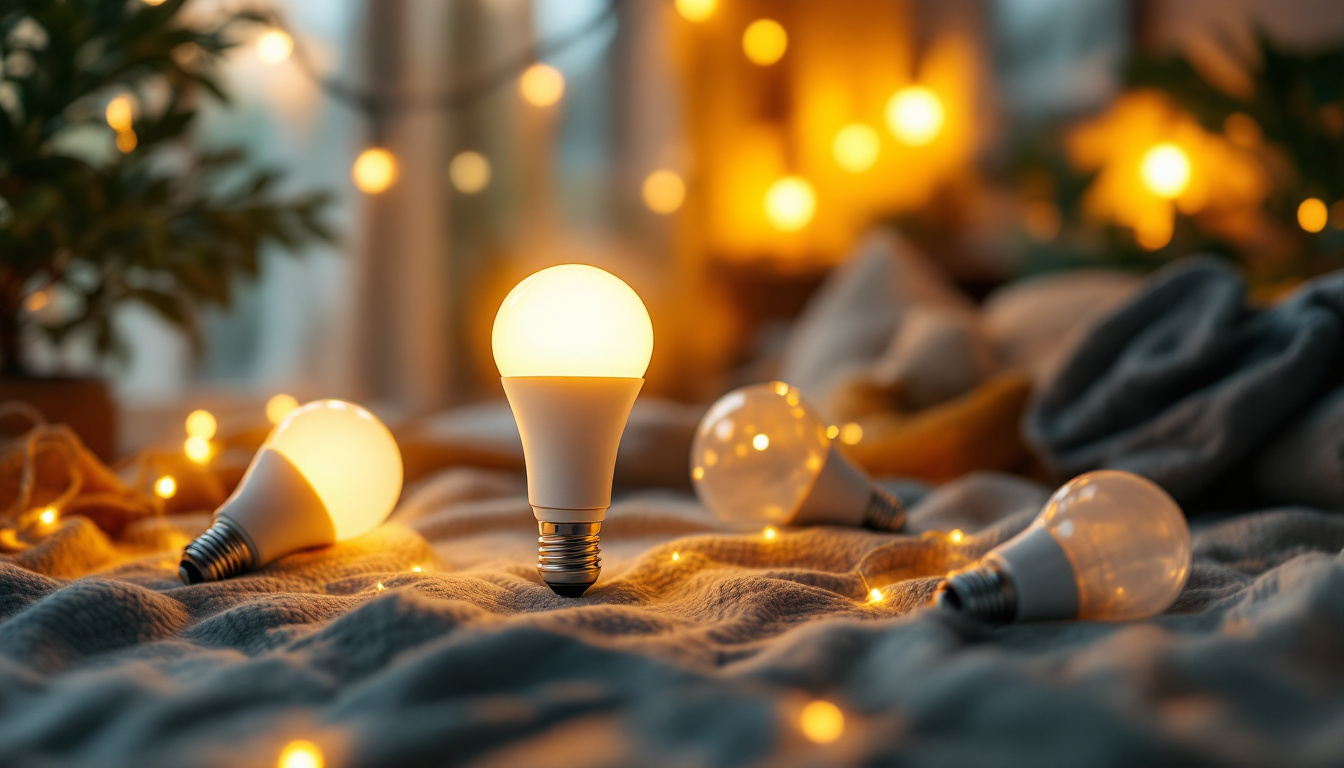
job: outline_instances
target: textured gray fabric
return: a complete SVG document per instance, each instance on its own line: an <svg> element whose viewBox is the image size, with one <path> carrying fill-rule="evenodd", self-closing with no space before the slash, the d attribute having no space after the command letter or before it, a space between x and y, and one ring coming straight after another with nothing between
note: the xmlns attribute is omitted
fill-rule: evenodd
<svg viewBox="0 0 1344 768"><path fill-rule="evenodd" d="M1061 479L1101 467L1130 470L1155 480L1182 502L1193 501L1225 479L1227 473L1255 455L1271 437L1339 383L1344 359L1344 273L1335 273L1310 282L1286 300L1265 310L1247 307L1243 279L1220 262L1197 258L1178 263L1156 275L1142 292L1093 328L1050 384L1037 397L1026 418L1026 436Z"/></svg>
<svg viewBox="0 0 1344 768"><path fill-rule="evenodd" d="M770 541L755 532L728 532L687 496L659 491L624 496L602 530L607 568L588 598L572 602L552 595L531 570L536 534L517 473L458 469L438 474L408 495L390 524L355 542L287 558L265 571L232 582L183 587L173 577L177 548L206 518L161 518L137 525L115 546L88 522L73 517L18 565L0 560L0 764L8 766L269 766L289 739L307 738L322 746L329 766L544 765L608 766L1103 765L1338 766L1344 756L1344 517L1297 509L1268 511L1199 528L1192 580L1171 616L1130 624L1066 623L990 628L922 606L940 573L969 561L1028 524L1049 489L1001 475L972 475L931 492L910 511L912 530L902 537L849 529L786 530ZM817 696L837 703L847 715L844 734L831 745L806 742L797 726L800 707ZM933 531L955 526L968 532L960 545ZM884 585L885 600L867 604L866 589Z"/></svg>

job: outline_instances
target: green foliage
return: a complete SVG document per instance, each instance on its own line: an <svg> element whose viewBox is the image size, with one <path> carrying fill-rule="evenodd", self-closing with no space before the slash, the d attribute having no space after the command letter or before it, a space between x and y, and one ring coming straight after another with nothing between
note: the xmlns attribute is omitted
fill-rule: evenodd
<svg viewBox="0 0 1344 768"><path fill-rule="evenodd" d="M0 313L0 362L6 375L23 373L22 329L34 320L24 307L31 294L58 291L73 308L62 318L38 325L57 343L77 331L91 331L97 350L105 356L120 349L112 320L113 309L127 302L142 302L199 342L198 311L204 305L229 306L237 277L256 278L262 246L272 243L292 252L313 241L333 239L321 218L329 200L325 192L285 195L277 192L278 171L248 168L241 151L202 151L191 143L191 131L204 97L227 102L218 70L239 26L264 20L247 12L225 16L203 30L186 22L181 11L187 0L169 0L158 6L124 0L0 0ZM132 125L136 144L130 152L119 151L103 113L108 101L120 94L130 94L138 106Z"/></svg>

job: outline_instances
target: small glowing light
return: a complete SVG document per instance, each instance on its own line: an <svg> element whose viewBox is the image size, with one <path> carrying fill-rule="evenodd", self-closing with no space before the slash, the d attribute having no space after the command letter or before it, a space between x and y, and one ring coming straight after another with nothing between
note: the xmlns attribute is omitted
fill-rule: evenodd
<svg viewBox="0 0 1344 768"><path fill-rule="evenodd" d="M788 38L786 31L778 22L770 19L758 19L750 24L743 34L742 45L747 58L755 64L763 66L771 65L779 61L787 50Z"/></svg>
<svg viewBox="0 0 1344 768"><path fill-rule="evenodd" d="M644 181L642 189L643 200L651 211L661 214L671 214L680 208L684 201L686 190L684 182L680 176L671 170L661 169L650 173Z"/></svg>
<svg viewBox="0 0 1344 768"><path fill-rule="evenodd" d="M51 525L55 522L57 515L56 510L52 507L46 507L39 515L39 519L42 524L47 525Z"/></svg>
<svg viewBox="0 0 1344 768"><path fill-rule="evenodd" d="M1180 196L1188 187L1191 175L1191 165L1187 153L1174 143L1165 142L1152 147L1144 156L1140 165L1140 172L1143 184L1153 194L1166 199L1174 199Z"/></svg>
<svg viewBox="0 0 1344 768"><path fill-rule="evenodd" d="M195 410L188 415L185 422L185 428L188 435L194 437L200 437L208 440L215 435L217 428L217 422L215 418L210 412L203 410Z"/></svg>
<svg viewBox="0 0 1344 768"><path fill-rule="evenodd" d="M25 297L23 304L26 311L33 313L40 311L50 304L50 292L46 290L39 290Z"/></svg>
<svg viewBox="0 0 1344 768"><path fill-rule="evenodd" d="M762 533L763 537L768 541L772 541L777 537L778 533L777 529L772 526L767 526Z"/></svg>
<svg viewBox="0 0 1344 768"><path fill-rule="evenodd" d="M875 603L881 602L883 599L883 595L880 589L874 588L870 591L869 596L870 602Z"/></svg>
<svg viewBox="0 0 1344 768"><path fill-rule="evenodd" d="M861 173L871 168L877 160L880 150L880 140L876 131L866 125L856 123L845 126L837 133L832 144L832 153L837 164L846 171L853 173Z"/></svg>
<svg viewBox="0 0 1344 768"><path fill-rule="evenodd" d="M421 573L423 570L422 566L417 565L411 568L411 571L415 573Z"/></svg>
<svg viewBox="0 0 1344 768"><path fill-rule="evenodd" d="M963 531L959 529L954 529L948 533L948 540L953 543L958 543L962 542L964 535Z"/></svg>
<svg viewBox="0 0 1344 768"><path fill-rule="evenodd" d="M702 22L711 17L717 8L717 0L676 0L675 5L677 12L685 19L692 22Z"/></svg>
<svg viewBox="0 0 1344 768"><path fill-rule="evenodd" d="M549 107L560 101L566 88L563 75L554 67L544 64L534 64L522 73L519 82L519 90L525 101L534 106L541 107Z"/></svg>
<svg viewBox="0 0 1344 768"><path fill-rule="evenodd" d="M398 167L396 159L388 150L378 147L372 147L361 152L352 167L352 179L359 190L367 194L380 194L392 186L398 176Z"/></svg>
<svg viewBox="0 0 1344 768"><path fill-rule="evenodd" d="M379 593L384 592L385 588L384 584L381 581L376 583L375 591Z"/></svg>
<svg viewBox="0 0 1344 768"><path fill-rule="evenodd" d="M489 160L479 152L471 151L465 151L456 155L452 160L449 167L449 177L454 187L463 194L475 194L485 189L488 185L492 176L492 169Z"/></svg>
<svg viewBox="0 0 1344 768"><path fill-rule="evenodd" d="M108 124L113 130L119 133L132 130L134 106L130 96L122 94L117 96L110 101L105 111L105 117Z"/></svg>
<svg viewBox="0 0 1344 768"><path fill-rule="evenodd" d="M164 0L142 0L146 5L153 6L157 6L166 1Z"/></svg>
<svg viewBox="0 0 1344 768"><path fill-rule="evenodd" d="M758 451L763 451L767 449L770 443L768 436L762 433L755 435L752 439L752 446Z"/></svg>
<svg viewBox="0 0 1344 768"><path fill-rule="evenodd" d="M808 703L801 711L799 723L803 735L812 742L819 744L832 743L842 735L844 728L844 715L835 704L821 699Z"/></svg>
<svg viewBox="0 0 1344 768"><path fill-rule="evenodd" d="M1135 238L1139 245L1148 251L1154 251L1164 247L1172 240L1174 225L1172 214L1165 210L1154 210L1141 217L1135 228Z"/></svg>
<svg viewBox="0 0 1344 768"><path fill-rule="evenodd" d="M694 480L698 480L703 479L705 472L704 467L698 466L692 469L691 475Z"/></svg>
<svg viewBox="0 0 1344 768"><path fill-rule="evenodd" d="M277 764L277 768L323 768L324 764L323 754L317 744L304 740L295 740L286 745L280 754Z"/></svg>
<svg viewBox="0 0 1344 768"><path fill-rule="evenodd" d="M903 144L916 147L930 144L941 131L945 118L943 103L932 90L922 86L908 86L896 92L888 101L885 108L887 126L894 137Z"/></svg>
<svg viewBox="0 0 1344 768"><path fill-rule="evenodd" d="M188 459L198 464L206 464L210 459L213 451L208 438L197 436L189 436L184 443L184 451Z"/></svg>
<svg viewBox="0 0 1344 768"><path fill-rule="evenodd" d="M133 130L119 131L116 135L116 147L124 154L128 154L135 149L138 144L138 140L137 136Z"/></svg>
<svg viewBox="0 0 1344 768"><path fill-rule="evenodd" d="M278 423L292 411L299 407L298 401L292 396L281 392L269 398L265 407L265 413L268 420L273 423Z"/></svg>
<svg viewBox="0 0 1344 768"><path fill-rule="evenodd" d="M680 555L679 551L675 551L672 553L671 560L675 562L679 561Z"/></svg>
<svg viewBox="0 0 1344 768"><path fill-rule="evenodd" d="M832 425L827 427L826 434L827 437L832 440L836 439L840 434L840 427L836 425Z"/></svg>
<svg viewBox="0 0 1344 768"><path fill-rule="evenodd" d="M272 66L280 64L287 60L293 52L293 40L289 34L280 29L272 28L260 35L255 44L255 51L258 58L263 64Z"/></svg>
<svg viewBox="0 0 1344 768"><path fill-rule="evenodd" d="M854 445L859 443L863 437L863 429L859 424L850 422L844 425L840 430L839 434L841 442L847 445Z"/></svg>
<svg viewBox="0 0 1344 768"><path fill-rule="evenodd" d="M177 484L175 478L170 475L166 475L159 478L154 485L154 493L161 498L166 499L172 498L177 493Z"/></svg>
<svg viewBox="0 0 1344 768"><path fill-rule="evenodd" d="M790 388L788 384L783 382L774 382L774 390L776 394L782 397L787 395Z"/></svg>
<svg viewBox="0 0 1344 768"><path fill-rule="evenodd" d="M1324 229L1328 221L1328 209L1324 202L1318 198L1308 198L1301 203L1297 210L1297 220L1302 229L1310 233L1317 233Z"/></svg>
<svg viewBox="0 0 1344 768"><path fill-rule="evenodd" d="M764 200L766 216L773 227L781 232L795 232L804 228L812 220L816 205L816 196L811 184L801 177L789 176L777 180L769 189Z"/></svg>

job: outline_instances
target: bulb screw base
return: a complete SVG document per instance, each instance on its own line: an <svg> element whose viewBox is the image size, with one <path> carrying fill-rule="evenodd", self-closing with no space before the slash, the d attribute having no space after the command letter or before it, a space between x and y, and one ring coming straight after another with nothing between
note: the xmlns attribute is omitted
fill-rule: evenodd
<svg viewBox="0 0 1344 768"><path fill-rule="evenodd" d="M940 607L960 612L989 623L1001 624L1014 622L1018 611L1018 601L1011 582L1002 569L994 563L976 566L950 575L939 584L934 596L934 603Z"/></svg>
<svg viewBox="0 0 1344 768"><path fill-rule="evenodd" d="M555 593L563 597L578 598L596 581L600 573L600 522L585 523L540 521L538 525L539 531L538 571L541 577Z"/></svg>
<svg viewBox="0 0 1344 768"><path fill-rule="evenodd" d="M210 528L185 547L179 569L179 576L184 583L189 585L231 578L252 569L256 558L243 533L227 517L217 517Z"/></svg>
<svg viewBox="0 0 1344 768"><path fill-rule="evenodd" d="M897 497L877 487L873 487L869 502L863 514L863 526L871 529L894 532L900 530L904 527L906 515L903 505Z"/></svg>

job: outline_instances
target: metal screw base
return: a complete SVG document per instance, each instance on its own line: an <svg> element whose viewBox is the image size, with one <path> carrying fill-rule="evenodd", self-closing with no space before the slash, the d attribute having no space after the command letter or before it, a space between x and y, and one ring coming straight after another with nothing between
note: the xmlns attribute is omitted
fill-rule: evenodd
<svg viewBox="0 0 1344 768"><path fill-rule="evenodd" d="M256 557L242 534L226 517L219 517L210 528L185 548L179 569L179 576L184 583L189 585L227 579L252 569Z"/></svg>
<svg viewBox="0 0 1344 768"><path fill-rule="evenodd" d="M564 597L579 598L597 579L601 569L600 564L599 548L601 523L556 523L541 521L538 525L540 534L539 539L538 573L555 593Z"/></svg>
<svg viewBox="0 0 1344 768"><path fill-rule="evenodd" d="M1017 614L1017 599L1011 583L1000 568L993 564L974 566L962 572L951 574L939 584L933 600L937 606L961 612L990 623L1011 623Z"/></svg>
<svg viewBox="0 0 1344 768"><path fill-rule="evenodd" d="M902 504L898 498L882 489L874 487L867 507L864 512L863 521L864 526L871 529L896 532L902 529L905 523L905 511Z"/></svg>

